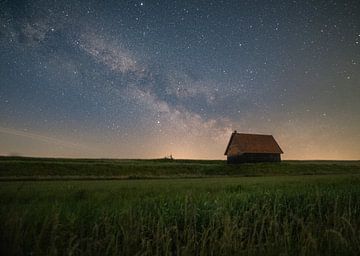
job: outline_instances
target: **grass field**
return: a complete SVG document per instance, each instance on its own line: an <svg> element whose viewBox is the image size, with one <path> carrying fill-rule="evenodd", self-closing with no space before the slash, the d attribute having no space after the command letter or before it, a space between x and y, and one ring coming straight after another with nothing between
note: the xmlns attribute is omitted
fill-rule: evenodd
<svg viewBox="0 0 360 256"><path fill-rule="evenodd" d="M13 179L31 180L32 179L134 179L157 178L185 178L223 176L243 176L288 175L339 174L360 174L360 161L284 161L281 163L266 163L234 165L228 165L225 161L217 160L177 160L173 161L169 160L124 160L102 159L66 159L36 158L10 157L0 157L0 180Z"/></svg>
<svg viewBox="0 0 360 256"><path fill-rule="evenodd" d="M0 237L1 255L360 255L360 179L359 162L287 162L279 164L257 164L241 166L227 166L221 161L186 161L166 162L159 160L136 161L128 160L71 160L2 158L0 162L1 177L43 177L54 174L60 177L72 178L87 175L94 177L100 173L102 177L125 176L132 173L123 166L129 165L138 172L136 177L168 177L166 179L87 180L9 181L3 180L0 184ZM94 166L103 165L112 170L108 173L105 168L98 171ZM192 171L201 178L189 178ZM16 176L11 170L10 165L16 166ZM83 166L76 172L75 164ZM36 167L43 165L40 173ZM146 175L141 173L143 164ZM302 167L306 170L296 173ZM158 173L156 167L162 169ZM252 169L254 177L250 177Z"/></svg>

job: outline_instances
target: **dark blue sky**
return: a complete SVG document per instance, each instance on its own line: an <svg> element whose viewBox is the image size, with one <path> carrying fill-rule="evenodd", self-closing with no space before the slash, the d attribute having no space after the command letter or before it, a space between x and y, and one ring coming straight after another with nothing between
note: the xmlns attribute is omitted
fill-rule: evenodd
<svg viewBox="0 0 360 256"><path fill-rule="evenodd" d="M176 158L221 158L232 130L247 132L273 134L285 151L284 158L301 159L360 159L360 5L358 1L1 1L0 9L0 154L14 154L42 156L97 157L160 157L171 153Z"/></svg>

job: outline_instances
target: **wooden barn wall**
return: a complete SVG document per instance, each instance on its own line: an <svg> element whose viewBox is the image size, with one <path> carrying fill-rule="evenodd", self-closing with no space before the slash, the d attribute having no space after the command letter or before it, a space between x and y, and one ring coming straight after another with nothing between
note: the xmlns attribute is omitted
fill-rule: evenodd
<svg viewBox="0 0 360 256"><path fill-rule="evenodd" d="M235 156L228 156L227 158L227 162L230 163L247 163L266 162L279 162L281 161L281 157L280 154L276 154L252 153L246 153L244 154L243 154Z"/></svg>

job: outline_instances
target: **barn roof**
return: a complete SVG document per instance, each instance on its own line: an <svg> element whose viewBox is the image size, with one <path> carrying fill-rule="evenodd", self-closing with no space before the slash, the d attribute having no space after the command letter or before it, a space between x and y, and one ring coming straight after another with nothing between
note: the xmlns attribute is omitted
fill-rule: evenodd
<svg viewBox="0 0 360 256"><path fill-rule="evenodd" d="M243 153L273 153L282 154L283 152L278 144L272 135L238 133L236 133L236 130L231 136L224 155L228 155L230 153L234 154Z"/></svg>

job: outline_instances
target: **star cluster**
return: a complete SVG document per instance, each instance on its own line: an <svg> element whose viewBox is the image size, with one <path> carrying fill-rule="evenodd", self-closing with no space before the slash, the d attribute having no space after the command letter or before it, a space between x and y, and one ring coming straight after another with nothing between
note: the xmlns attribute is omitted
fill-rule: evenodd
<svg viewBox="0 0 360 256"><path fill-rule="evenodd" d="M273 134L285 152L284 159L360 159L360 4L356 1L112 1L1 1L0 10L0 154L15 154L41 156L147 158L171 154L176 158L198 158L221 159L228 139L232 131Z"/></svg>

